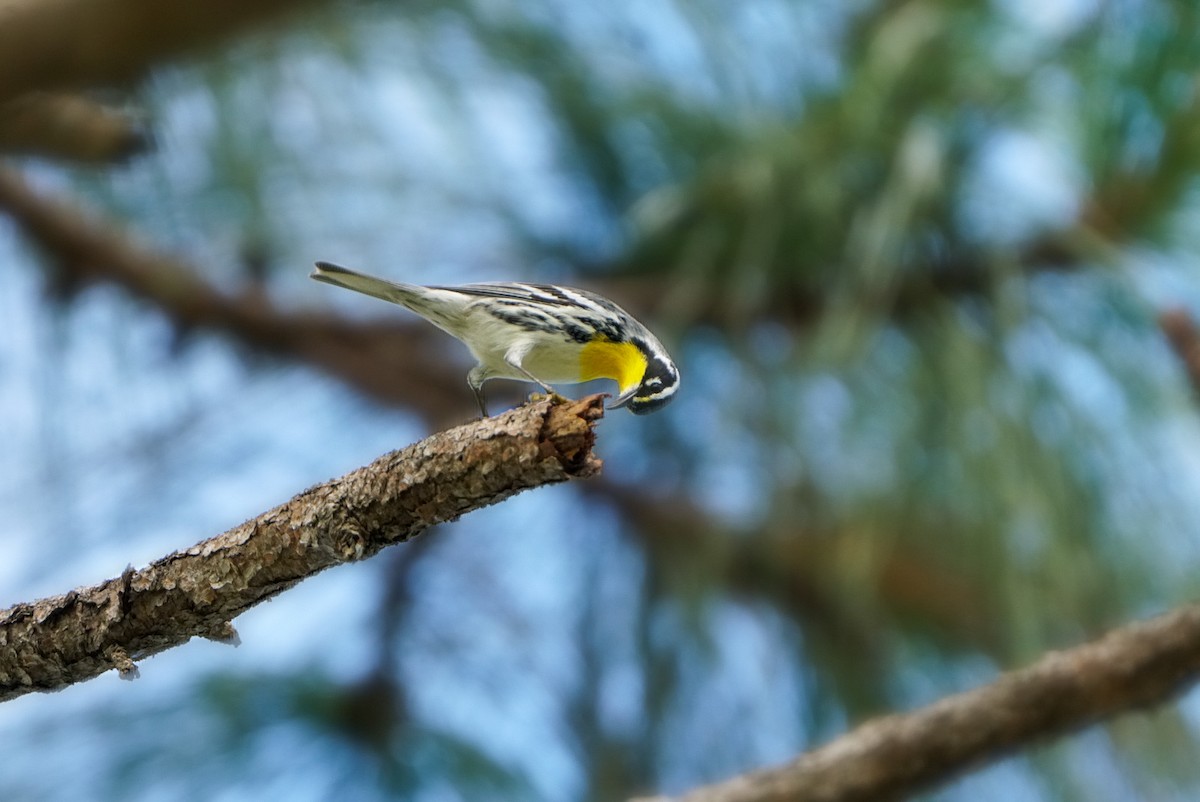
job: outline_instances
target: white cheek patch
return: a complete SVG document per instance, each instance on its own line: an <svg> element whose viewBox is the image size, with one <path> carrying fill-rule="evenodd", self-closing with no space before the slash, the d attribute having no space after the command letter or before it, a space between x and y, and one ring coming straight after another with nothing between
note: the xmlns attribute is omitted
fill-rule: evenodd
<svg viewBox="0 0 1200 802"><path fill-rule="evenodd" d="M672 396L675 391L675 384L652 393L638 395L633 399L639 402L651 402Z"/></svg>

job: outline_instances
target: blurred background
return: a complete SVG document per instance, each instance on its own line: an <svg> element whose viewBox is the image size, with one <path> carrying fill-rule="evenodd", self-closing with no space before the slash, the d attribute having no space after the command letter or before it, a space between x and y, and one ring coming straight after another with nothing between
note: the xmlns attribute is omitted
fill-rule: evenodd
<svg viewBox="0 0 1200 802"><path fill-rule="evenodd" d="M98 63L134 48L100 47L78 76L22 86L0 109L0 262L0 432L0 607L102 580L227 529L304 489L473 414L465 349L399 310L305 278L317 258L416 283L530 279L590 287L616 298L653 328L679 361L684 387L674 404L646 419L615 412L599 425L600 480L536 490L360 564L329 571L239 618L240 649L198 641L147 660L136 684L107 675L53 695L28 695L0 706L0 799L207 799L618 800L637 793L674 792L788 758L879 712L916 707L1197 594L1200 430L1189 373L1159 321L1166 310L1181 343L1200 304L1200 14L1190 3L1143 0L806 0L622 0L592 5L553 0L411 0L278 6L272 20L145 57L151 69L131 84ZM936 800L1186 800L1200 792L1200 706L1192 695L1175 707L1134 716L1013 758L930 794ZM147 3L91 0L136 28ZM493 408L518 402L529 387L489 383Z"/></svg>

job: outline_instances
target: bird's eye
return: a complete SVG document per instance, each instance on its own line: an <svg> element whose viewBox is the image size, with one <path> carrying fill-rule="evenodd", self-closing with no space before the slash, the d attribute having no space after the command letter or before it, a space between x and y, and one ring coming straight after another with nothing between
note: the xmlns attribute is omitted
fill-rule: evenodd
<svg viewBox="0 0 1200 802"><path fill-rule="evenodd" d="M662 380L656 377L650 379L645 382L645 386L650 387L658 387L662 385Z"/></svg>

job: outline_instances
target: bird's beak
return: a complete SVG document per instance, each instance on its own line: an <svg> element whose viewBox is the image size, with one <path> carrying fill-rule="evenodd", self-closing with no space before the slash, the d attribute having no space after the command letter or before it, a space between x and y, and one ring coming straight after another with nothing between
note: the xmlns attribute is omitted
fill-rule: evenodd
<svg viewBox="0 0 1200 802"><path fill-rule="evenodd" d="M639 388L638 384L618 396L608 407L609 410L619 409L626 406L633 398Z"/></svg>

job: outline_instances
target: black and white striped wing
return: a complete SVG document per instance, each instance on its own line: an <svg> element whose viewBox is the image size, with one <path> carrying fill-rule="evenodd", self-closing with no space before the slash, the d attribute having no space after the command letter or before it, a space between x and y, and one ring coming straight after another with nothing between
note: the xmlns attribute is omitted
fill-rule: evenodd
<svg viewBox="0 0 1200 802"><path fill-rule="evenodd" d="M615 342L629 339L629 322L637 324L613 302L589 291L555 285L511 282L497 282L449 286L431 287L491 301L489 308L498 319L528 328L543 330L557 329L579 342L585 342L592 338L594 331Z"/></svg>
<svg viewBox="0 0 1200 802"><path fill-rule="evenodd" d="M432 289L446 290L476 297L502 299L538 305L553 306L575 306L590 308L594 311L619 312L619 308L607 300L588 291L554 285L512 282L494 282L448 286L433 286Z"/></svg>

